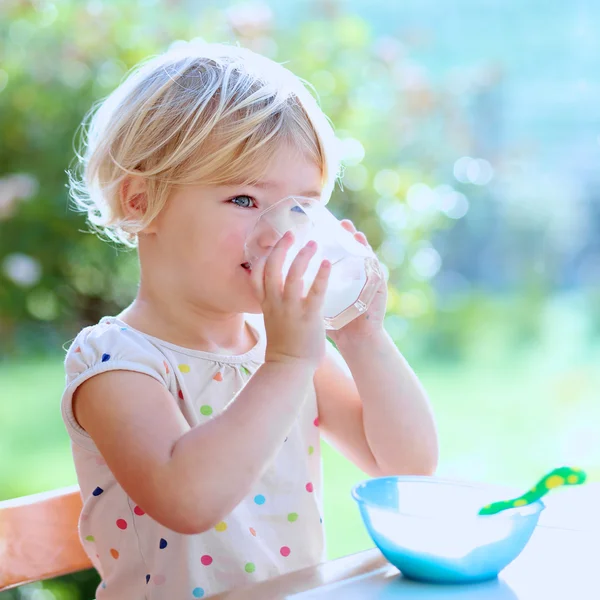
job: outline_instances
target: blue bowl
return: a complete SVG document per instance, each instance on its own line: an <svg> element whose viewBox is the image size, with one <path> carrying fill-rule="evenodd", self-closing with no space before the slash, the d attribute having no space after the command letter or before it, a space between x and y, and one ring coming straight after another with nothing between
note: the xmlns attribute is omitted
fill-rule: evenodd
<svg viewBox="0 0 600 600"><path fill-rule="evenodd" d="M481 516L477 514L481 507L500 498L489 487L457 483L433 477L406 477L397 476L372 479L356 485L351 492L359 507L362 518L369 534L384 556L407 577L415 580L439 583L462 583L486 581L497 577L499 572L515 559L527 544L537 524L541 512L545 507L541 501L522 507L512 509L490 516Z"/></svg>

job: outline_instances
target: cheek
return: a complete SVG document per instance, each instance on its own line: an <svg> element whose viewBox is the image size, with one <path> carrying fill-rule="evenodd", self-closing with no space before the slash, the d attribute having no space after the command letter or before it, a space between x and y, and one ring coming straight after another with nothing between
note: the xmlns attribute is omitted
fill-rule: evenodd
<svg viewBox="0 0 600 600"><path fill-rule="evenodd" d="M184 253L186 255L184 259L189 265L193 264L197 267L201 265L204 272L210 271L215 273L215 277L218 273L225 274L244 262L244 253L245 235L241 230L220 228L213 226L212 228L197 230L187 239L187 244L181 240L180 245L185 245Z"/></svg>
<svg viewBox="0 0 600 600"><path fill-rule="evenodd" d="M191 236L195 227L194 218L188 214L185 204L173 199L155 219L154 224L155 231L159 237L163 240L163 245L177 245Z"/></svg>
<svg viewBox="0 0 600 600"><path fill-rule="evenodd" d="M247 225L242 219L238 222L230 218L226 220L219 214L212 213L208 210L198 211L185 204L176 205L159 217L160 232L162 251L170 256L174 260L188 268L193 268L202 265L202 269L210 269L212 265L218 264L223 265L233 261L243 262L244 248L247 235Z"/></svg>
<svg viewBox="0 0 600 600"><path fill-rule="evenodd" d="M196 260L201 257L201 250L210 246L211 241L218 232L218 228L211 225L211 219L203 217L202 212L195 209L190 203L182 202L172 202L163 213L158 216L158 231L163 251L180 258L187 256Z"/></svg>
<svg viewBox="0 0 600 600"><path fill-rule="evenodd" d="M243 254L246 237L246 232L240 227L232 228L222 232L219 236L219 245L227 255L241 255Z"/></svg>
<svg viewBox="0 0 600 600"><path fill-rule="evenodd" d="M172 258L180 262L197 259L200 253L202 245L202 240L206 239L202 232L199 232L197 228L191 220L180 220L172 219L163 230L162 242L163 250L172 256Z"/></svg>

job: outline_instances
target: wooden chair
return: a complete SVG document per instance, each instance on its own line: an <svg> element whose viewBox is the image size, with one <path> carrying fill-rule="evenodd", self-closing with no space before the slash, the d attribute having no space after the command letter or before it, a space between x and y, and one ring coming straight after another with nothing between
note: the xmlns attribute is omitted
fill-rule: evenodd
<svg viewBox="0 0 600 600"><path fill-rule="evenodd" d="M78 537L78 521L82 506L82 502L78 485L0 502L0 592L23 584L63 575L90 568L92 564L85 553Z"/></svg>

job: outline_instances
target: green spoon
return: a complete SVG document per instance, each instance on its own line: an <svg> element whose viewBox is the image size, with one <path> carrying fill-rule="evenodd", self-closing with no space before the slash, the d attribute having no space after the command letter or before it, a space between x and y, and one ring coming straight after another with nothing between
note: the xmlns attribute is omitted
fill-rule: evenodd
<svg viewBox="0 0 600 600"><path fill-rule="evenodd" d="M527 492L517 498L510 500L496 502L486 505L479 511L478 515L492 515L512 508L525 506L533 503L555 488L566 485L576 485L583 484L586 480L586 473L579 468L563 467L555 469L546 475L532 488Z"/></svg>

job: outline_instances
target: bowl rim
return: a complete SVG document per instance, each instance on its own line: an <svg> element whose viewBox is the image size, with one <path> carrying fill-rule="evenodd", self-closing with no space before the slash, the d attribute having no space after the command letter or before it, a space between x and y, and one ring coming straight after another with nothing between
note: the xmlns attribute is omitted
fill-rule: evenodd
<svg viewBox="0 0 600 600"><path fill-rule="evenodd" d="M404 476L387 476L371 478L362 481L354 485L351 490L352 498L356 501L358 505L365 505L369 507L390 512L401 515L409 516L426 520L444 520L446 517L418 514L409 511L391 510L373 502L370 502L359 496L358 490L371 482L386 480L394 481L398 483L414 483L452 485L454 487L464 487L478 489L485 489L487 484L457 480L432 476L416 476L412 475ZM540 498L534 502L525 506L503 511L493 515L481 515L474 513L472 517L463 515L452 518L456 520L463 521L477 520L483 518L488 518L513 520L522 517L528 517L538 515L546 508L545 504ZM531 512L523 514L517 510L529 509Z"/></svg>

